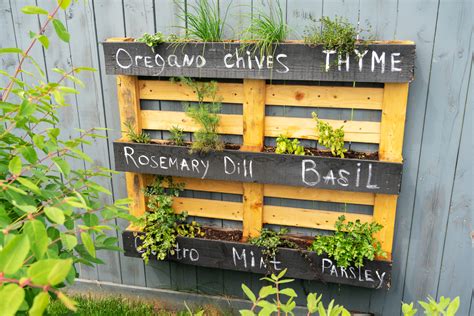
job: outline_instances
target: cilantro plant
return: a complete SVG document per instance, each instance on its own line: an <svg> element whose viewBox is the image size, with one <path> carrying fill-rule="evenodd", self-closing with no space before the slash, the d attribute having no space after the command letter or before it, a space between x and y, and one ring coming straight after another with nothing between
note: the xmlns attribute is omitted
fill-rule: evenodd
<svg viewBox="0 0 474 316"><path fill-rule="evenodd" d="M380 242L373 237L373 234L381 230L383 226L375 222L369 223L361 223L360 220L345 223L345 216L343 215L338 218L335 226L336 230L333 235L321 235L316 237L309 250L315 251L318 255L325 253L331 258L335 259L339 267L346 267L353 265L359 267L363 266L363 259L374 260L376 256L386 256L385 252L382 251Z"/></svg>
<svg viewBox="0 0 474 316"><path fill-rule="evenodd" d="M290 287L282 288L282 285L290 283L294 281L293 279L285 279L283 278L287 270L285 269L277 275L273 274L269 277L264 277L260 279L268 282L271 284L261 288L257 296L244 284L242 284L242 289L245 294L253 303L251 309L244 309L239 311L242 316L269 315L279 315L283 314L288 315L294 315L293 311L296 307L295 298L299 295ZM326 308L321 300L322 296L315 293L309 293L307 297L307 316L316 313L322 316L350 316L350 313L342 306L335 304L333 299Z"/></svg>
<svg viewBox="0 0 474 316"><path fill-rule="evenodd" d="M443 296L442 295L438 303L433 297L429 296L427 301L418 301L424 310L424 314L430 316L454 316L459 308L460 302L459 296L452 300L449 298ZM413 303L408 304L406 303L402 303L402 312L404 316L412 316L416 315L418 310L414 308Z"/></svg>
<svg viewBox="0 0 474 316"><path fill-rule="evenodd" d="M143 243L137 249L143 251L142 256L145 262L148 263L151 254L155 255L158 260L164 260L170 254L175 254L176 240L178 236L191 237L203 237L204 233L197 222L186 223L187 213L176 214L172 206L174 197L178 197L184 186L183 184L177 184L173 182L171 177L166 177L158 176L153 185L146 188L145 195L147 198L147 212L140 218L139 223L143 228L144 234L139 236Z"/></svg>
<svg viewBox="0 0 474 316"><path fill-rule="evenodd" d="M318 142L327 148L329 148L333 156L338 156L344 159L344 154L348 151L344 146L344 133L343 126L335 129L326 122L320 119L314 111L312 115L317 125L316 129L318 134Z"/></svg>
<svg viewBox="0 0 474 316"><path fill-rule="evenodd" d="M105 230L115 229L114 222L117 217L132 219L126 212L128 200L116 201L114 205L105 204L100 195L111 193L96 182L104 177L109 178L112 171L95 165L93 160L83 152L82 148L92 144L96 138L104 137L102 129L81 130L76 138L66 138L56 126L59 122L58 113L60 108L67 106L67 95L80 93L67 83L73 83L77 86L84 86L77 74L94 69L81 67L65 70L54 68L49 73L59 73L58 81L48 81L44 72L29 54L33 47L40 44L47 50L52 39L45 34L48 27L53 27L58 38L69 43L70 36L65 27L56 16L69 7L71 0L59 0L57 6L50 12L38 6L26 6L21 9L23 13L33 15L34 21L40 20L39 31L30 33L32 42L26 49L14 48L0 48L0 54L17 54L19 62L13 75L0 69L0 75L8 80L7 86L0 88L0 180L0 314L5 315L25 314L42 315L51 300L60 300L68 309L75 310L75 302L62 291L62 287L73 283L78 274L77 264L93 265L102 262L97 256L97 251L103 249L118 250L117 238L106 235ZM71 161L87 161L88 168L76 170L71 169ZM30 73L22 68L31 64L36 70Z"/></svg>
<svg viewBox="0 0 474 316"><path fill-rule="evenodd" d="M297 139L289 140L286 136L280 135L276 140L276 144L277 144L275 152L278 154L290 154L301 155L305 155L305 152L304 147L299 144L299 140Z"/></svg>

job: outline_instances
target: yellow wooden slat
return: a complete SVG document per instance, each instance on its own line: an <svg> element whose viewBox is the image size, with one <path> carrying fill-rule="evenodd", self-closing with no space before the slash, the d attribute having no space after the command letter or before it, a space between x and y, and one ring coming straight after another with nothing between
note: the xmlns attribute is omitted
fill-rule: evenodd
<svg viewBox="0 0 474 316"><path fill-rule="evenodd" d="M198 101L196 92L190 87L185 84L178 82L179 83L174 83L168 80L167 81L161 80L139 80L140 96L141 99L158 100L183 101ZM224 103L243 103L243 85L238 83L218 83L217 99ZM203 101L208 102L214 101L211 98L207 97Z"/></svg>
<svg viewBox="0 0 474 316"><path fill-rule="evenodd" d="M173 208L176 213L181 213L185 211L191 216L194 216L220 219L241 221L243 217L243 203L213 200L189 198L178 197L173 199Z"/></svg>
<svg viewBox="0 0 474 316"><path fill-rule="evenodd" d="M372 193L343 191L329 190L310 188L279 185L265 184L264 189L264 195L268 197L272 197L305 200L309 200L327 202L342 203L366 205L374 205L374 199L375 195Z"/></svg>
<svg viewBox="0 0 474 316"><path fill-rule="evenodd" d="M173 126L177 126L187 132L193 132L201 128L194 121L183 112L165 111L141 110L142 126L143 129L154 130L170 130ZM242 115L236 115L222 114L220 116L221 120L218 129L218 133L223 134L242 135L243 131Z"/></svg>
<svg viewBox="0 0 474 316"><path fill-rule="evenodd" d="M383 88L368 88L320 86L288 85L267 85L266 92L266 105L273 105L294 106L311 107L344 108L364 109L373 110L382 110Z"/></svg>
<svg viewBox="0 0 474 316"><path fill-rule="evenodd" d="M380 231L375 234L374 237L381 242L382 250L387 253L387 257L381 259L391 260L391 256L394 233L394 229L396 213L397 201L398 196L394 195L376 194L373 216L374 221L382 225L384 227Z"/></svg>
<svg viewBox="0 0 474 316"><path fill-rule="evenodd" d="M264 223L269 224L290 226L312 228L327 230L335 230L335 224L339 216L345 215L347 221L354 221L358 219L363 223L372 221L372 216L370 215L335 212L320 210L315 210L287 207L265 205L264 208L263 219Z"/></svg>
<svg viewBox="0 0 474 316"><path fill-rule="evenodd" d="M265 136L272 137L277 137L280 135L286 135L287 137L291 137L305 139L317 139L316 124L313 119L305 118L297 118L273 116L267 116L265 119ZM345 134L344 140L347 141L367 143L379 143L380 139L380 122L355 121L323 120L335 128L338 128L343 125Z"/></svg>

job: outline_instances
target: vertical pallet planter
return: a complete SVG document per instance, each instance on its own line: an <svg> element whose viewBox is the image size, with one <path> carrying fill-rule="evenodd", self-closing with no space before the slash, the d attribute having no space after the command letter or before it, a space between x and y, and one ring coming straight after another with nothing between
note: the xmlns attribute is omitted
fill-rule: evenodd
<svg viewBox="0 0 474 316"><path fill-rule="evenodd" d="M197 101L196 93L188 86L149 76L183 76L218 79L239 79L232 82L218 81L218 93L223 103L242 104L242 114L222 114L218 133L243 136L240 150L231 149L205 154L191 154L186 147L172 146L161 141L145 144L129 142L125 135L114 143L115 165L117 170L126 172L128 195L132 199L131 214L140 215L146 211L145 200L142 189L150 183L153 174L174 176L185 185L185 189L243 195L242 203L179 197L174 200L175 212L187 211L189 215L242 222L243 239L256 236L265 224L333 230L338 217L344 214L349 221L378 222L384 227L376 236L388 256L365 264L362 268L339 268L329 258L308 252L304 256L296 250L282 249L275 260L274 269L288 268L288 276L375 288L388 288L390 284L391 257L397 200L401 182L403 137L409 81L413 79L415 44L407 42L376 43L365 46L367 60L349 58L330 68L335 58L321 47L311 47L301 44L281 44L276 49L272 63L248 59L239 59L239 44L212 44L192 43L176 49L165 43L152 50L143 44L115 38L104 45L107 74L117 75L118 98L122 124L130 121L138 133L144 130L167 131L177 124L187 132L194 132L198 127L182 112L144 110L139 103L144 100ZM354 159L328 157L283 155L263 151L265 137L276 137L281 134L294 138L316 140L315 125L311 118L265 116L265 106L305 107L381 111L380 122L327 120L334 127L344 124L345 142L378 144L378 160ZM201 266L265 273L260 251L254 246L242 243L179 237L179 245L183 250L168 259ZM264 203L264 197L271 197L372 206L374 211L371 215L268 205ZM126 255L138 257L136 231L132 227L123 234ZM313 85L313 81L373 82L384 83L376 87L329 85ZM293 84L284 84L279 80L291 80Z"/></svg>

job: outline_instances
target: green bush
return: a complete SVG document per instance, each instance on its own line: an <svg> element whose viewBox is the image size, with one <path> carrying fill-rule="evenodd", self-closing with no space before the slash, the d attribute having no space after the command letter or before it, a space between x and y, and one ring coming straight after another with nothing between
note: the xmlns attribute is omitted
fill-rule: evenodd
<svg viewBox="0 0 474 316"><path fill-rule="evenodd" d="M44 30L52 26L60 40L69 43L70 36L62 22L54 17L60 12L67 9L72 0L62 0L56 9L50 12L35 6L22 7L22 13L33 15L35 22L40 16L41 24L39 32L29 32L32 39L30 46L24 50L17 48L0 48L0 54L9 53L18 55L19 63L14 74L9 74L2 70L0 74L9 80L7 86L1 89L0 112L1 121L0 130L0 227L0 310L3 315L13 315L18 312L41 316L51 300L59 299L68 309L75 310L75 304L60 288L73 283L78 274L77 264L92 265L104 262L97 257L97 251L102 249L119 250L116 237L109 237L104 231L114 229L113 221L117 218L134 219L126 212L128 200L119 200L113 205L104 204L101 194L111 193L96 182L102 178L109 178L112 171L93 165L94 161L83 152L82 148L92 144L94 139L104 137L101 129L80 130L77 138L63 137L58 127L58 109L67 106L66 95L78 94L77 90L67 85L68 81L83 87L82 81L75 76L81 72L94 70L86 67L73 68L67 71L55 68L50 71L60 73L60 80L49 83L44 72L28 53L34 45L41 45L47 50L51 41ZM71 169L71 161L88 162L89 168L76 170ZM35 73L22 70L24 65L35 66Z"/></svg>

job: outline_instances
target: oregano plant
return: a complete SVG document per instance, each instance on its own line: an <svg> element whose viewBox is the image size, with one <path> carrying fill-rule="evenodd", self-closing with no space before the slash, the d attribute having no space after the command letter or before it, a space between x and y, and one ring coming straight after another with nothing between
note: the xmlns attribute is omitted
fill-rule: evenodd
<svg viewBox="0 0 474 316"><path fill-rule="evenodd" d="M72 0L59 0L57 6L50 12L38 6L24 6L21 12L31 15L38 15L41 23L37 32L30 32L31 42L27 48L0 48L0 54L17 54L19 62L13 74L0 69L0 74L8 83L0 89L0 117L2 122L0 128L0 310L2 315L14 315L18 313L33 315L42 315L50 301L58 299L71 310L75 310L75 303L61 290L65 285L73 283L78 274L77 267L79 263L92 266L102 262L97 256L97 251L103 249L118 250L116 237L109 237L104 231L116 228L113 224L116 218L133 219L126 213L128 200L120 200L111 205L104 204L101 194L111 194L107 189L97 183L97 179L110 176L112 171L95 165L94 161L83 152L82 148L92 144L94 139L104 137L104 129L79 130L79 136L75 138L62 138L61 130L55 126L59 123L58 111L67 105L67 95L80 93L74 88L67 86L68 81L78 86L84 86L77 74L94 69L83 67L77 67L67 70L51 69L61 75L57 82L48 81L44 74L45 70L40 68L29 53L35 45L41 45L47 50L51 40L44 31L49 27L53 27L60 41L69 42L70 36L65 27L56 17L58 13L68 8ZM75 160L87 161L91 168L76 170L72 169L70 163ZM23 66L32 64L37 73L25 71Z"/></svg>

